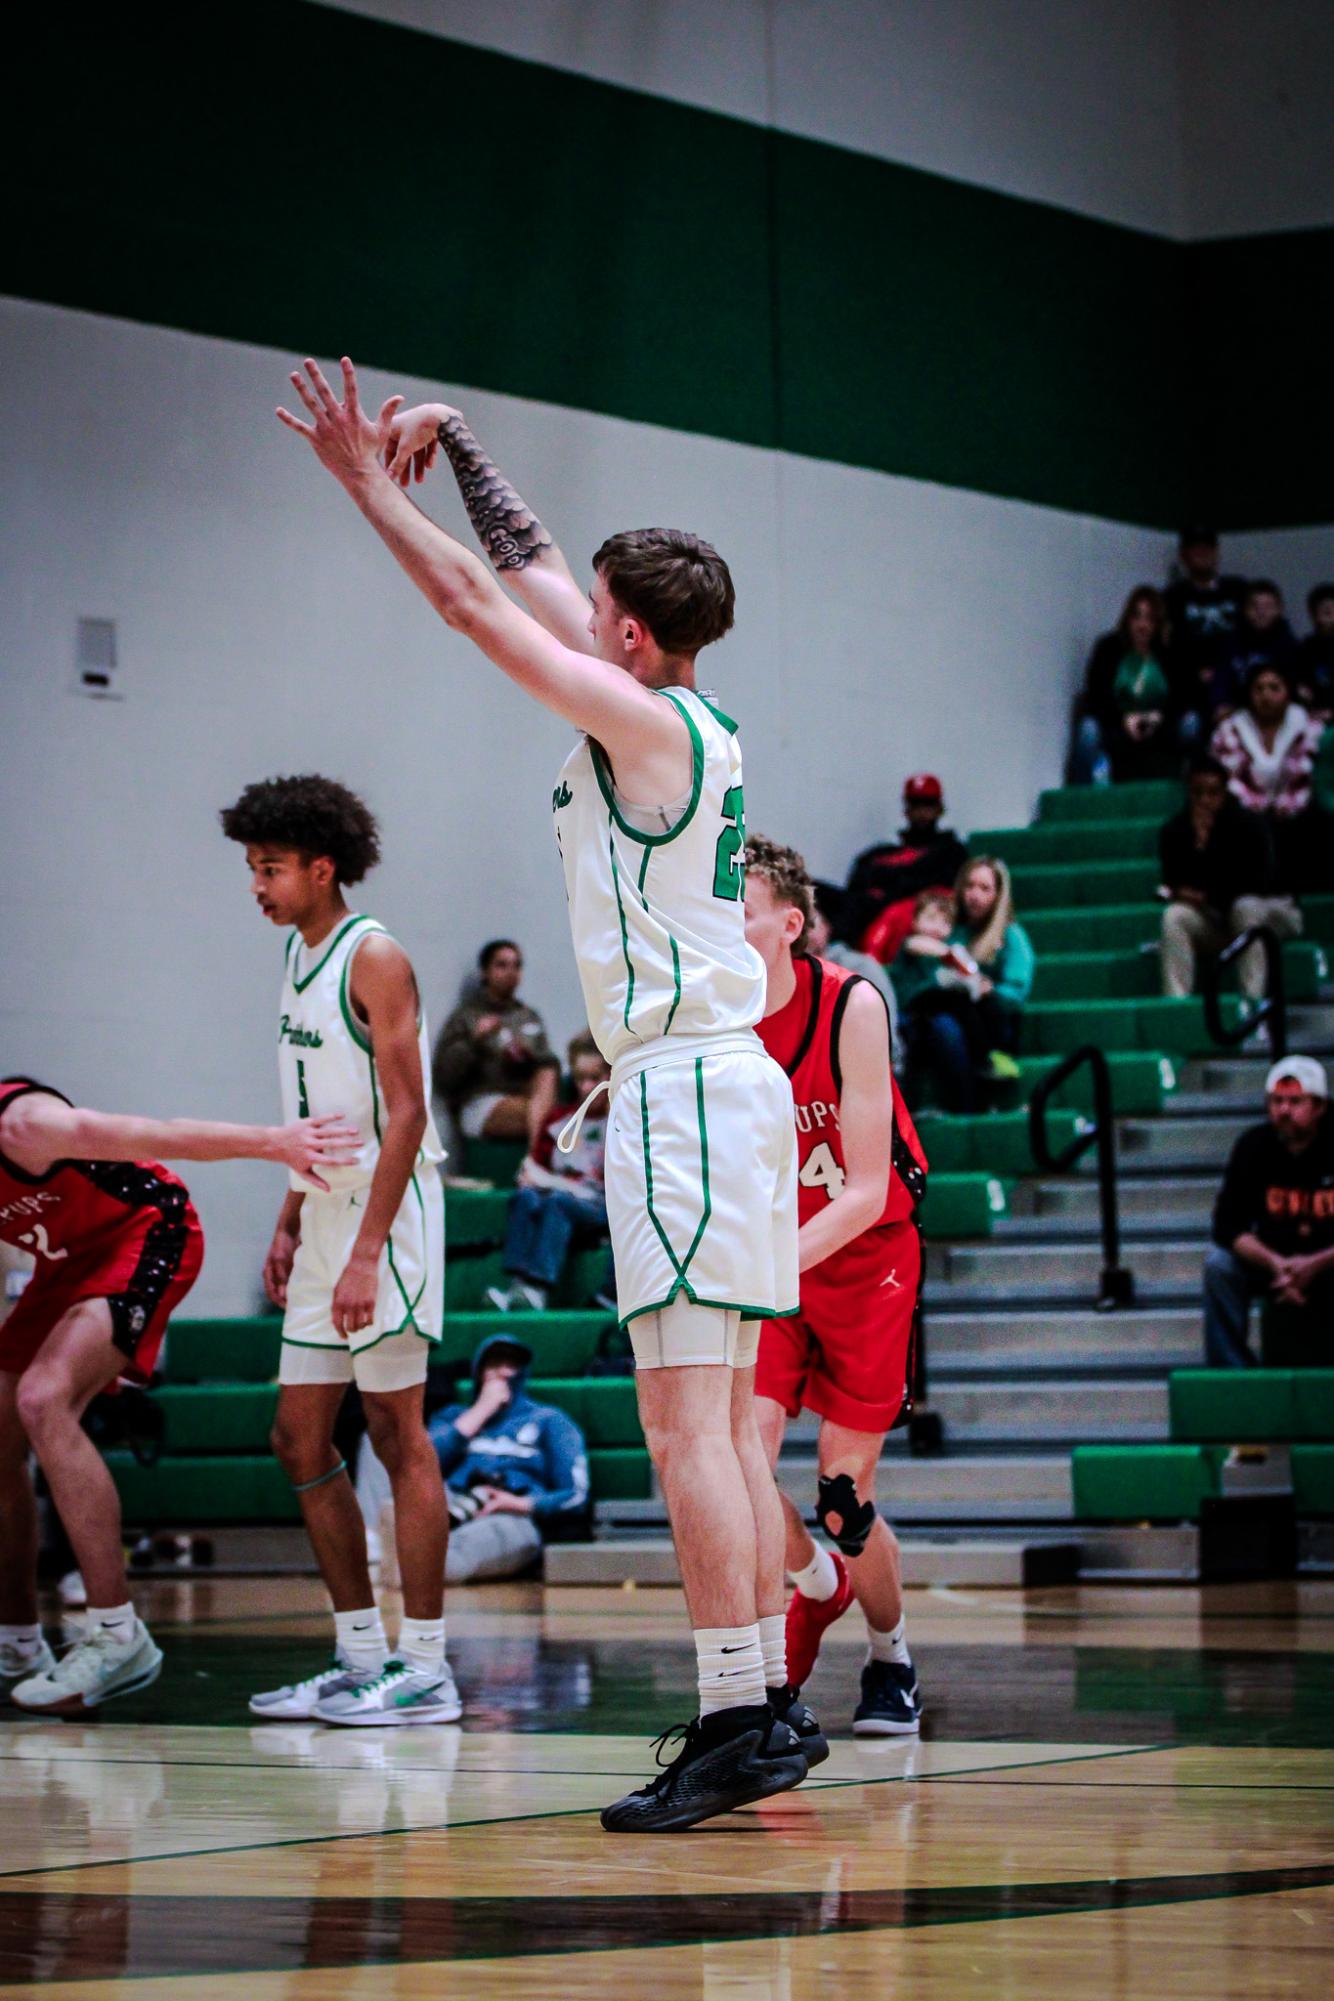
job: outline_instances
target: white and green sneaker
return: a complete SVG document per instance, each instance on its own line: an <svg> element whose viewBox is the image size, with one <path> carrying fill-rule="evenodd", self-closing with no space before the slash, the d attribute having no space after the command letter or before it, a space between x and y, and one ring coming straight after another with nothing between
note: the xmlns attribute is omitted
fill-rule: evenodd
<svg viewBox="0 0 1334 2001"><path fill-rule="evenodd" d="M141 1621L136 1619L134 1632L127 1642L100 1628L88 1633L47 1669L13 1685L9 1695L13 1704L30 1712L60 1715L78 1715L96 1708L107 1699L145 1688L157 1679L164 1656Z"/></svg>
<svg viewBox="0 0 1334 2001"><path fill-rule="evenodd" d="M249 1711L263 1718L282 1721L309 1720L315 1717L318 1703L326 1695L357 1688L374 1679L381 1670L354 1668L337 1651L323 1669L298 1683L255 1694L249 1700Z"/></svg>
<svg viewBox="0 0 1334 2001"><path fill-rule="evenodd" d="M32 1647L22 1647L12 1642L0 1641L0 1701L7 1700L15 1686L25 1680L47 1673L55 1667L56 1658L45 1638L40 1638Z"/></svg>
<svg viewBox="0 0 1334 2001"><path fill-rule="evenodd" d="M332 1725L389 1727L456 1723L462 1718L462 1707L451 1670L443 1660L436 1669L425 1670L398 1660L390 1660L381 1674L355 1688L344 1688L319 1700L314 1713L319 1720Z"/></svg>

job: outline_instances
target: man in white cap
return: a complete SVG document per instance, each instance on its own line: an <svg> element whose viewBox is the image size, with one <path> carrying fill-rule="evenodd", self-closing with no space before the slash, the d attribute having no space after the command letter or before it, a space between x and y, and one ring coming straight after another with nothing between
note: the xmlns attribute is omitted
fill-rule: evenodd
<svg viewBox="0 0 1334 2001"><path fill-rule="evenodd" d="M1267 1121L1244 1132L1233 1148L1215 1206L1212 1245L1206 1257L1204 1273L1205 1353L1210 1366L1247 1366L1253 1359L1247 1344L1249 1308L1256 1297L1267 1301L1263 1338L1263 1361L1270 1366L1328 1363L1334 1353L1334 1126L1326 1115L1328 1088L1325 1068L1313 1056L1292 1055L1274 1064L1266 1077Z"/></svg>

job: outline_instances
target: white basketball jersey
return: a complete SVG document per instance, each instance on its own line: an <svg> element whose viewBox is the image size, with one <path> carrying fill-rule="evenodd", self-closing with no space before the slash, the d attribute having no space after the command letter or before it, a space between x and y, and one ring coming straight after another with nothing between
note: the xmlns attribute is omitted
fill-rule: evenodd
<svg viewBox="0 0 1334 2001"><path fill-rule="evenodd" d="M762 961L744 937L744 810L741 757L734 723L693 690L657 691L682 713L693 751L691 795L675 824L655 833L639 830L627 816L647 817L618 799L602 750L585 737L566 761L553 798L554 824L566 880L571 926L591 1031L608 1062L667 1036L719 1036L753 1027L764 1011L765 975Z"/></svg>
<svg viewBox="0 0 1334 2001"><path fill-rule="evenodd" d="M284 1117L287 1121L339 1112L357 1126L362 1138L356 1163L320 1170L333 1190L346 1190L370 1184L378 1160L384 1111L374 1057L367 1032L353 1011L349 988L352 961L359 946L372 934L385 935L383 926L365 915L351 915L312 952L296 932L289 936L280 1005L279 1064ZM445 1155L430 1113L430 1054L425 1014L420 1015L419 1044L428 1121L417 1163L439 1163ZM288 1178L294 1190L321 1192L292 1170Z"/></svg>

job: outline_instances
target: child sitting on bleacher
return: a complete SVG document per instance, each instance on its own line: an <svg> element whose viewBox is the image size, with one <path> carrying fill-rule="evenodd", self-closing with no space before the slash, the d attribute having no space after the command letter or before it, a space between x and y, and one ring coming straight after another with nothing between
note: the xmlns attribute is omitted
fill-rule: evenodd
<svg viewBox="0 0 1334 2001"><path fill-rule="evenodd" d="M572 1093L548 1115L519 1171L517 1186L509 1205L503 1262L510 1283L488 1289L487 1300L499 1310L545 1310L551 1291L561 1278L569 1252L578 1243L594 1242L606 1233L607 1215L604 1194L604 1159L608 1111L605 1105L585 1119L572 1152L560 1152L555 1141L567 1121L610 1077L609 1067L587 1033L572 1040L568 1053Z"/></svg>
<svg viewBox="0 0 1334 2001"><path fill-rule="evenodd" d="M912 929L890 971L917 1069L932 1070L948 1111L971 1112L977 1109L977 1078L997 1080L1016 1078L1019 1070L1009 1047L1015 1037L992 980L979 964L959 923L955 896L940 890L924 890L915 901Z"/></svg>

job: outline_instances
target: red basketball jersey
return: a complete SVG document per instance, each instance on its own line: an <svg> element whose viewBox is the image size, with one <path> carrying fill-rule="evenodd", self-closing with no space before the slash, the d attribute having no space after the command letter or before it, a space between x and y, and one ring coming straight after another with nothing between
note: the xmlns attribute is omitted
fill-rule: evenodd
<svg viewBox="0 0 1334 2001"><path fill-rule="evenodd" d="M846 1172L840 1124L842 1078L838 1038L852 988L868 981L833 962L800 955L792 960L797 982L794 994L785 1006L759 1023L758 1032L769 1054L784 1068L792 1082L799 1162L798 1190L799 1222L803 1224L843 1190ZM885 1209L874 1228L913 1218L925 1192L927 1159L896 1082L892 1080L893 1126L890 1179Z"/></svg>
<svg viewBox="0 0 1334 2001"><path fill-rule="evenodd" d="M52 1266L85 1261L144 1211L161 1210L165 1190L184 1190L184 1185L169 1170L153 1162L59 1161L44 1175L30 1175L10 1161L3 1152L4 1132L0 1125L0 1239L36 1256L38 1275ZM61 1094L25 1078L0 1078L0 1113L21 1096L37 1091L69 1103ZM180 1198L173 1198L168 1205L175 1211Z"/></svg>

